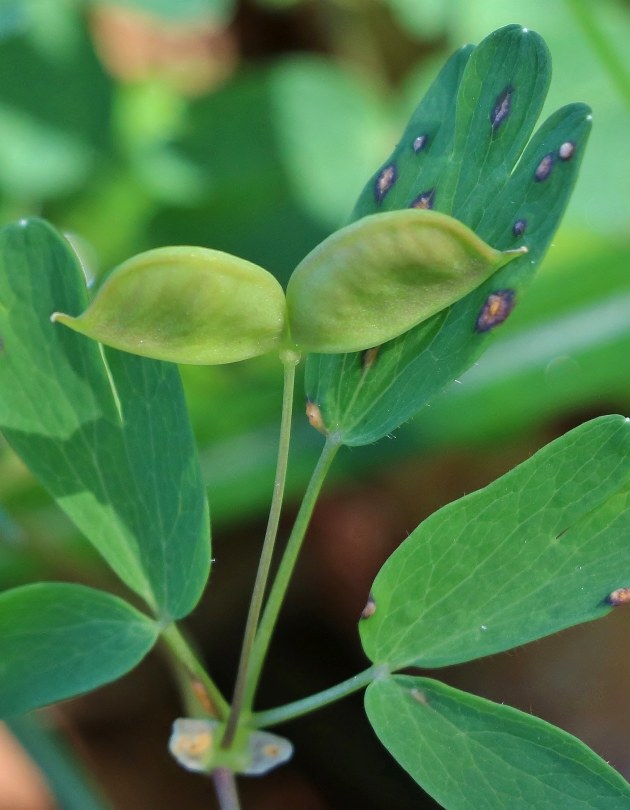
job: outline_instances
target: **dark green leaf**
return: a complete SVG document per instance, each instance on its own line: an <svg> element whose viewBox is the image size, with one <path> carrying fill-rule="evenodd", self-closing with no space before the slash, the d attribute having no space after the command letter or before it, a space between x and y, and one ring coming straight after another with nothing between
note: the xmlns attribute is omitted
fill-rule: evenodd
<svg viewBox="0 0 630 810"><path fill-rule="evenodd" d="M455 101L464 70L474 50L472 45L460 49L448 60L412 115L400 141L388 159L369 180L358 199L352 216L353 220L383 210L406 209L423 189L427 191L434 188L448 162L454 138L456 107ZM394 164L396 168L396 180L378 204L375 194L376 184L387 168Z"/></svg>
<svg viewBox="0 0 630 810"><path fill-rule="evenodd" d="M0 54L0 189L15 200L32 202L60 196L83 186L99 159L101 163L111 147L110 122L112 85L96 57L81 17L64 4L38 3L23 3L24 18L22 28L28 29L27 18L34 17L30 33L3 39Z"/></svg>
<svg viewBox="0 0 630 810"><path fill-rule="evenodd" d="M387 561L377 576L372 591L376 611L360 625L363 646L370 660L397 668L407 666L438 667L477 658L516 646L573 625L601 617L609 611L608 596L619 587L630 587L630 420L616 415L593 420L565 435L487 487L446 506L426 519Z"/></svg>
<svg viewBox="0 0 630 810"><path fill-rule="evenodd" d="M10 716L88 691L118 678L133 668L154 645L159 631L157 624L122 600L109 594L82 586L59 583L39 583L13 589L0 594L0 635L2 654L0 662L0 716Z"/></svg>
<svg viewBox="0 0 630 810"><path fill-rule="evenodd" d="M615 771L576 738L533 716L468 694L429 679L398 676L390 679L375 681L368 687L365 698L366 711L377 736L398 762L422 787L448 810L531 810L557 810L564 807L573 810L623 810L630 805L630 785Z"/></svg>
<svg viewBox="0 0 630 810"><path fill-rule="evenodd" d="M537 132L514 169L514 164L530 134L543 101L547 83L547 50L538 36L512 25L491 35L472 52L453 58L428 93L427 128L421 126L426 112L423 101L397 149L361 195L356 213L363 216L376 205L375 183L389 165L401 166L395 183L379 203L382 210L405 207L422 198L431 200L432 206L461 220L497 250L526 245L530 251L450 308L380 348L377 359L366 368L361 355L312 356L307 363L307 397L318 404L329 431L338 431L345 444L358 445L375 441L409 418L450 382L457 378L483 351L489 332L506 319L548 246L563 213L573 187L590 127L589 108L578 104L560 109ZM500 88L513 88L509 100L509 114L493 129L492 122L503 103ZM446 110L436 121L430 115L442 93ZM421 150L414 155L414 138L429 134ZM459 69L467 57L457 92ZM412 157L417 159L415 171L409 164Z"/></svg>
<svg viewBox="0 0 630 810"><path fill-rule="evenodd" d="M565 234L546 270L532 287L520 306L479 364L462 376L461 385L452 386L435 399L419 420L409 425L397 443L409 450L411 444L422 447L467 446L481 449L528 431L568 412L583 413L601 411L603 403L610 403L609 410L630 410L630 379L622 371L630 354L630 278L628 274L629 245L605 238L577 240Z"/></svg>
<svg viewBox="0 0 630 810"><path fill-rule="evenodd" d="M29 221L5 228L0 234L0 427L10 443L127 585L168 618L184 616L195 605L208 577L210 549L206 499L176 367L112 350L103 353L97 343L49 322L53 310L81 311L88 302L81 270L68 246L45 222Z"/></svg>

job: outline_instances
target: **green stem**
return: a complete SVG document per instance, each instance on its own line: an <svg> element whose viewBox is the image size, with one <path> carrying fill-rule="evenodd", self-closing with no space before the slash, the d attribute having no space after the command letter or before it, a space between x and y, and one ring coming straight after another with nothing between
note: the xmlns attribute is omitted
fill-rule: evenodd
<svg viewBox="0 0 630 810"><path fill-rule="evenodd" d="M286 352L281 357L284 367L284 382L281 425L275 479L269 517L245 629L231 709L223 738L221 744L222 748L229 748L236 734L241 714L245 706L244 699L247 684L250 678L252 648L256 634L269 574L279 524L287 472L296 367L300 356L293 352Z"/></svg>
<svg viewBox="0 0 630 810"><path fill-rule="evenodd" d="M262 618L254 641L243 702L246 711L251 711L253 701L266 655L277 620L302 544L318 496L328 471L340 446L338 438L328 437L306 491L268 598Z"/></svg>
<svg viewBox="0 0 630 810"><path fill-rule="evenodd" d="M162 637L171 653L188 674L191 681L196 682L201 688L207 700L205 703L197 696L197 700L200 704L205 713L209 713L221 721L228 716L229 705L214 682L208 674L192 649L189 643L175 623L171 623L162 632ZM191 691L196 695L196 691L191 685Z"/></svg>
<svg viewBox="0 0 630 810"><path fill-rule="evenodd" d="M623 61L612 47L606 35L601 29L594 11L598 6L590 0L565 0L571 10L576 21L589 41L593 50L599 57L620 92L630 106L630 75Z"/></svg>
<svg viewBox="0 0 630 810"><path fill-rule="evenodd" d="M341 683L303 699L276 708L255 713L251 718L255 728L267 728L309 713L350 695L364 687L383 674L382 666L375 665Z"/></svg>
<svg viewBox="0 0 630 810"><path fill-rule="evenodd" d="M213 782L219 803L220 810L240 810L240 804L236 786L236 781L233 772L226 768L217 768L212 773Z"/></svg>

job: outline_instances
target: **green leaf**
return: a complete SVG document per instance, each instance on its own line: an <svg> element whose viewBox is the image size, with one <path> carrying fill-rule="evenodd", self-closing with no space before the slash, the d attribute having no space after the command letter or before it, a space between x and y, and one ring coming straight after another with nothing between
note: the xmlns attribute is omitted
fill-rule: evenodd
<svg viewBox="0 0 630 810"><path fill-rule="evenodd" d="M207 579L210 562L209 530L206 497L176 367L100 347L82 336L50 323L50 313L58 307L73 311L85 308L87 296L82 272L69 246L48 224L33 219L0 230L0 427L8 441L125 583L167 618L179 618L194 608Z"/></svg>
<svg viewBox="0 0 630 810"><path fill-rule="evenodd" d="M16 715L37 707L80 694L117 679L133 668L146 654L156 641L159 630L157 624L118 597L83 586L60 583L39 583L13 589L0 594L0 636L2 651L0 666L0 717Z"/></svg>
<svg viewBox="0 0 630 810"><path fill-rule="evenodd" d="M578 739L540 719L471 695L426 678L398 676L370 683L365 696L366 712L377 736L402 767L432 796L448 810L515 810L571 808L575 810L622 810L630 804L630 784Z"/></svg>
<svg viewBox="0 0 630 810"><path fill-rule="evenodd" d="M408 210L366 217L334 234L309 253L293 272L287 290L287 305L291 338L300 349L327 353L366 349L401 334L460 298L518 255L517 252L501 253L492 249L456 220L432 211Z"/></svg>
<svg viewBox="0 0 630 810"><path fill-rule="evenodd" d="M472 51L461 51L450 60L417 110L394 153L366 186L354 215L363 215L378 208L384 211L423 203L457 218L495 249L504 250L525 245L530 252L506 266L458 303L382 346L367 367L361 355L312 356L307 363L306 391L309 399L318 404L328 431L337 432L346 445L370 444L398 427L464 371L484 351L489 333L508 317L552 239L572 191L590 128L590 111L585 105L573 104L558 111L539 129L514 167L533 127L547 90L548 53L539 36L510 25L490 36ZM387 169L395 165L396 180L385 195L376 193ZM494 127L501 110L508 114Z"/></svg>
<svg viewBox="0 0 630 810"><path fill-rule="evenodd" d="M489 486L439 510L422 523L385 563L374 583L372 594L375 610L359 625L364 649L371 661L398 669L409 665L439 667L474 659L520 645L578 623L602 617L611 609L606 598L618 588L630 586L630 420L610 415L586 423L552 443Z"/></svg>
<svg viewBox="0 0 630 810"><path fill-rule="evenodd" d="M427 192L436 186L437 181L447 166L454 138L457 94L467 63L475 50L474 46L468 45L455 52L446 63L412 115L399 142L390 156L374 174L360 194L351 218L355 219L381 211L389 211L408 208L423 190ZM395 166L395 181L384 195L375 193L380 179L389 166Z"/></svg>
<svg viewBox="0 0 630 810"><path fill-rule="evenodd" d="M250 262L222 252L198 247L167 247L152 250L136 255L116 268L106 280L85 312L76 318L56 311L52 318L79 332L115 348L143 356L180 363L211 364L229 363L265 353L279 347L285 328L285 300L282 288L271 274Z"/></svg>
<svg viewBox="0 0 630 810"><path fill-rule="evenodd" d="M50 2L22 2L21 18L16 25L18 35L3 37L0 58L0 188L20 211L25 201L35 208L40 200L65 196L84 188L96 166L102 166L111 151L111 117L112 83L96 56L84 21L69 4Z"/></svg>
<svg viewBox="0 0 630 810"><path fill-rule="evenodd" d="M556 239L553 260L533 286L519 308L478 365L463 376L460 385L452 386L434 400L422 417L406 429L399 442L408 450L411 444L422 449L465 445L470 448L486 448L488 444L517 436L570 412L579 413L601 410L603 402L623 404L630 402L630 379L621 372L630 353L630 281L627 270L630 243L616 243L605 237L596 238L565 233L561 240Z"/></svg>

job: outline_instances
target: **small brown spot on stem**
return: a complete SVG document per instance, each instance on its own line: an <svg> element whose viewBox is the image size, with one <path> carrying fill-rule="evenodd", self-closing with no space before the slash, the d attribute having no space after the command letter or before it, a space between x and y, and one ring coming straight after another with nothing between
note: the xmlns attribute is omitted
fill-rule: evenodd
<svg viewBox="0 0 630 810"><path fill-rule="evenodd" d="M216 706L211 699L203 683L198 678L191 678L191 688L200 705L212 716L218 716L218 711Z"/></svg>
<svg viewBox="0 0 630 810"><path fill-rule="evenodd" d="M614 608L625 604L630 604L630 587L623 587L615 590L609 594L605 601Z"/></svg>
<svg viewBox="0 0 630 810"><path fill-rule="evenodd" d="M372 594L370 592L368 599L364 608L361 613L360 619L363 620L367 619L374 615L376 611L376 602Z"/></svg>

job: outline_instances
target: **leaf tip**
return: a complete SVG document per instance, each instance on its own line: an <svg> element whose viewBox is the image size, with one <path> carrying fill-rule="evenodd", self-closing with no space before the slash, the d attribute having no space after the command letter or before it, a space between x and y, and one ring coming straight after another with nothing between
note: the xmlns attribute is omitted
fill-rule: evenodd
<svg viewBox="0 0 630 810"><path fill-rule="evenodd" d="M504 251L503 250L503 254L511 258L516 258L517 256L526 254L529 252L529 248L524 245L517 248Z"/></svg>
<svg viewBox="0 0 630 810"><path fill-rule="evenodd" d="M59 323L75 331L80 332L82 331L81 325L81 319L61 312L53 312L49 319L53 323Z"/></svg>

